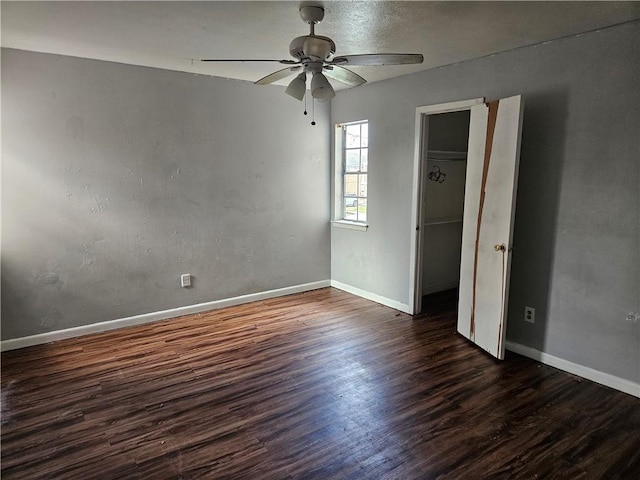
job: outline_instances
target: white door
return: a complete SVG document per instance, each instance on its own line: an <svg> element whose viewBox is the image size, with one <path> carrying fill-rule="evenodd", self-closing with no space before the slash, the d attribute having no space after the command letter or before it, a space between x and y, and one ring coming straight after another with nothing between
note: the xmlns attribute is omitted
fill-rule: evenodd
<svg viewBox="0 0 640 480"><path fill-rule="evenodd" d="M458 332L498 359L504 359L504 347L512 240L519 158L523 103L521 96L517 96L473 106L471 110L463 225L458 320Z"/></svg>

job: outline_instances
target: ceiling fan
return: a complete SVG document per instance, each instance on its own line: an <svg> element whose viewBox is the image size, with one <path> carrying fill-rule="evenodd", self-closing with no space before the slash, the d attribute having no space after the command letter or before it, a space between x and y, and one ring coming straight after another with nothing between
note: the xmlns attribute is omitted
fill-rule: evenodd
<svg viewBox="0 0 640 480"><path fill-rule="evenodd" d="M335 56L336 46L331 38L315 34L315 25L324 19L324 8L317 6L301 6L300 11L301 20L310 25L310 34L294 38L289 45L289 51L294 60L287 59L281 60L247 59L202 59L203 62L276 62L288 66L256 81L256 85L266 85L283 79L295 73L300 72L289 84L285 93L301 101L306 94L307 75L311 76L310 92L313 98L322 101L330 100L336 95L326 76L349 86L358 86L364 84L366 80L344 66L374 66L412 64L423 63L423 56L419 54L367 54Z"/></svg>

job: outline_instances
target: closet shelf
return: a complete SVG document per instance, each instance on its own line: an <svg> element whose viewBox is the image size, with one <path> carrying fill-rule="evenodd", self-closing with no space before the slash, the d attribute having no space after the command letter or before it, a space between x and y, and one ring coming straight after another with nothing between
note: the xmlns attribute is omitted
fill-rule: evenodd
<svg viewBox="0 0 640 480"><path fill-rule="evenodd" d="M450 216L446 217L441 217L429 218L425 219L424 224L425 226L434 225L444 224L457 223L462 222L463 219L462 216Z"/></svg>
<svg viewBox="0 0 640 480"><path fill-rule="evenodd" d="M467 152L458 151L427 150L427 160L438 162L463 161L466 161L467 157Z"/></svg>

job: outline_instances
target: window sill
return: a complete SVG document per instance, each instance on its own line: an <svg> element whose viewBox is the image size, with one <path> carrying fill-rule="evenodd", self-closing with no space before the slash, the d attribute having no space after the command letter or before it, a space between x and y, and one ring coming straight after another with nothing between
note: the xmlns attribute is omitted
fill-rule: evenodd
<svg viewBox="0 0 640 480"><path fill-rule="evenodd" d="M344 220L337 220L331 222L332 226L334 227L347 229L361 231L367 231L369 225L364 223Z"/></svg>

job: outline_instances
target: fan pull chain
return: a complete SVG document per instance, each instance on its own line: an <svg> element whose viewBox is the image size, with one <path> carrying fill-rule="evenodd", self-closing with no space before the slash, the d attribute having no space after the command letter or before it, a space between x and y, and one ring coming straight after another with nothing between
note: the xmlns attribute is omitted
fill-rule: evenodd
<svg viewBox="0 0 640 480"><path fill-rule="evenodd" d="M312 98L312 118L311 125L314 126L316 125L315 118L315 99ZM308 115L307 108L307 98L306 89L305 91L304 100L305 104L304 115Z"/></svg>
<svg viewBox="0 0 640 480"><path fill-rule="evenodd" d="M305 91L304 100L305 104L304 115L306 116L308 114L307 111L307 98L306 89Z"/></svg>

